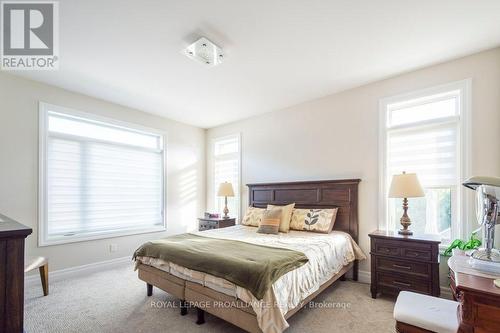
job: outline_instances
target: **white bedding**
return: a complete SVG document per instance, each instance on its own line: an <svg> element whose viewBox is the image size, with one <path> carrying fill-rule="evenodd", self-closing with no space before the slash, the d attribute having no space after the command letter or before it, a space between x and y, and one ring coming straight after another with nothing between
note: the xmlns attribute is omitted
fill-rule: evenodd
<svg viewBox="0 0 500 333"><path fill-rule="evenodd" d="M138 260L143 263L160 269L187 280L201 284L207 287L242 300L252 305L253 310L255 311L260 328L265 333L281 333L289 326L284 317L289 310L295 308L306 298L317 290L324 283L340 271L342 267L356 259L365 259L365 256L359 247L347 233L335 231L329 234L323 234L292 230L288 233L280 233L276 235L261 234L256 232L257 228L239 225L233 227L197 232L201 236L244 241L250 243L290 249L304 253L309 260L306 264L286 274L276 281L265 295L263 300L259 301L247 290L224 279L200 272L191 270L159 259L144 257L139 257Z"/></svg>

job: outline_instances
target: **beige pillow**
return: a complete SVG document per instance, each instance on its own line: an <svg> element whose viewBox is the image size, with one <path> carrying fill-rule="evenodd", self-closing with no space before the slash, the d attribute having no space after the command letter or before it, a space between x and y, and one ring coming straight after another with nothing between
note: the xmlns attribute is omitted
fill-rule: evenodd
<svg viewBox="0 0 500 333"><path fill-rule="evenodd" d="M264 208L260 208L249 206L241 222L242 225L258 227L261 220L264 212L265 210Z"/></svg>
<svg viewBox="0 0 500 333"><path fill-rule="evenodd" d="M281 206L269 205L267 207L268 210L276 209L280 209L282 210L282 214L281 219L279 230L281 232L288 233L290 228L290 223L293 209L295 205L295 203L290 204L285 206Z"/></svg>
<svg viewBox="0 0 500 333"><path fill-rule="evenodd" d="M281 220L282 213L282 209L274 209L270 210L265 210L257 232L267 234L278 234Z"/></svg>
<svg viewBox="0 0 500 333"><path fill-rule="evenodd" d="M338 208L332 209L294 209L293 212L290 224L290 229L304 231L309 231L321 233L330 233L332 230L337 216Z"/></svg>

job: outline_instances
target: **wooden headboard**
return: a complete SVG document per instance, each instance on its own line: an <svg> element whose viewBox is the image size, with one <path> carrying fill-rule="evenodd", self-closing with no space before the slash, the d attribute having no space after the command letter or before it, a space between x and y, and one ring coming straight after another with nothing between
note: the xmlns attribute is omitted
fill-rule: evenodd
<svg viewBox="0 0 500 333"><path fill-rule="evenodd" d="M275 183L247 184L249 191L249 205L256 207L265 208L267 204L280 205L295 203L295 208L339 208L334 228L334 230L343 231L349 233L357 243L358 241L358 185L361 179L345 179L343 180L310 181Z"/></svg>

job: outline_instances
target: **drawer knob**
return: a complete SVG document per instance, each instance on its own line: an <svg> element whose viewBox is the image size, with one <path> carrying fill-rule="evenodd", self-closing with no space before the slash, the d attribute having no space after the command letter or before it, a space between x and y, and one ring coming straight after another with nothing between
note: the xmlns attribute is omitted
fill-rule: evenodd
<svg viewBox="0 0 500 333"><path fill-rule="evenodd" d="M395 268L399 268L402 269L411 270L411 266L407 266L395 264L393 264L394 269Z"/></svg>

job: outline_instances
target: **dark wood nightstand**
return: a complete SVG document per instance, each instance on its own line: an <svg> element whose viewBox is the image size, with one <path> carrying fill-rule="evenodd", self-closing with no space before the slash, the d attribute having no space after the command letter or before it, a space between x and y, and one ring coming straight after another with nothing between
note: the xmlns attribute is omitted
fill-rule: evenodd
<svg viewBox="0 0 500 333"><path fill-rule="evenodd" d="M419 235L417 234L409 236L400 235L396 232L378 231L369 234L371 241L371 293L373 298L376 298L378 292L383 292L397 295L402 290L410 291L435 296L440 296L439 273L439 251L440 237L432 235Z"/></svg>
<svg viewBox="0 0 500 333"><path fill-rule="evenodd" d="M233 226L235 225L235 218L226 218L228 219L220 218L199 218L199 231L222 228Z"/></svg>

